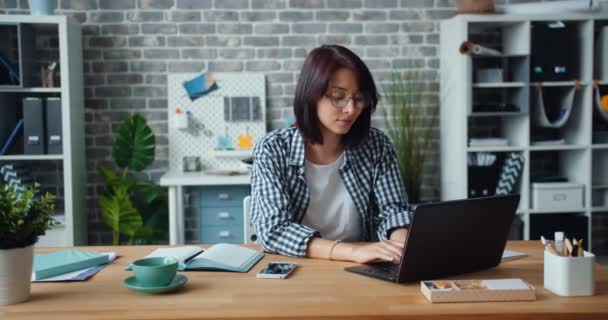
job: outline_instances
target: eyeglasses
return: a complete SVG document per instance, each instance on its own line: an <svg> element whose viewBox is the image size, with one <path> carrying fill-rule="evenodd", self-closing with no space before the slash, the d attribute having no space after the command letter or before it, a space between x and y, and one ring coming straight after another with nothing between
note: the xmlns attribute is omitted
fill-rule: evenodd
<svg viewBox="0 0 608 320"><path fill-rule="evenodd" d="M352 99L354 107L360 110L367 106L367 100L363 97L348 97L345 92L335 91L324 95L331 101L333 106L339 108L345 108Z"/></svg>

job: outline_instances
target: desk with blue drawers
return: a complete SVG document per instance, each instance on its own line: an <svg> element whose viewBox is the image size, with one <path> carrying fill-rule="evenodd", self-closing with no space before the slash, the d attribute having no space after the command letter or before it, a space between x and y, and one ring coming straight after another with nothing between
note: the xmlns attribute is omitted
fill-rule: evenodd
<svg viewBox="0 0 608 320"><path fill-rule="evenodd" d="M243 230L243 198L250 193L250 175L226 176L206 175L208 174L190 172L186 173L169 171L160 178L160 185L169 187L169 232L171 245L184 244L185 240L183 193L183 187L192 186L199 187L195 193L199 198L199 237L201 243L209 244L222 242L227 243L243 243L244 239Z"/></svg>

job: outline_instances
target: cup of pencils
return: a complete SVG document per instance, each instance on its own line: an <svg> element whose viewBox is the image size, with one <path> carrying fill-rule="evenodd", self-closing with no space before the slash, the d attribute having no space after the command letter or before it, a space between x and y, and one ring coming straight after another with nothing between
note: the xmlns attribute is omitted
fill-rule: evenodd
<svg viewBox="0 0 608 320"><path fill-rule="evenodd" d="M595 288L595 255L583 249L583 240L572 238L572 240L565 238L563 232L555 232L555 241L552 243L541 235L541 241L544 248L544 287L548 290L560 296L590 296L594 294Z"/></svg>

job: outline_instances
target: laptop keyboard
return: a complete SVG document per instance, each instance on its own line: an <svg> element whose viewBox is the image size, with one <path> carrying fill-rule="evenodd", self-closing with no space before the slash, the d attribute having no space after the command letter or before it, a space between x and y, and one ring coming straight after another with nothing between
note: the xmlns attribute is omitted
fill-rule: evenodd
<svg viewBox="0 0 608 320"><path fill-rule="evenodd" d="M383 262L379 263L374 263L369 265L365 270L368 274L376 275L384 278L395 279L399 268L399 264L395 264L391 262Z"/></svg>

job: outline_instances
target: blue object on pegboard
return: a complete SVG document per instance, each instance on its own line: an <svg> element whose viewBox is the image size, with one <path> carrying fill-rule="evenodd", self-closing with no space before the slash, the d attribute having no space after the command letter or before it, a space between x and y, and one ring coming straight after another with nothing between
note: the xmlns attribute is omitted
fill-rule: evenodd
<svg viewBox="0 0 608 320"><path fill-rule="evenodd" d="M202 74L188 81L184 82L183 85L191 101L193 101L219 88L218 87L217 83L212 75L207 75L207 72Z"/></svg>

